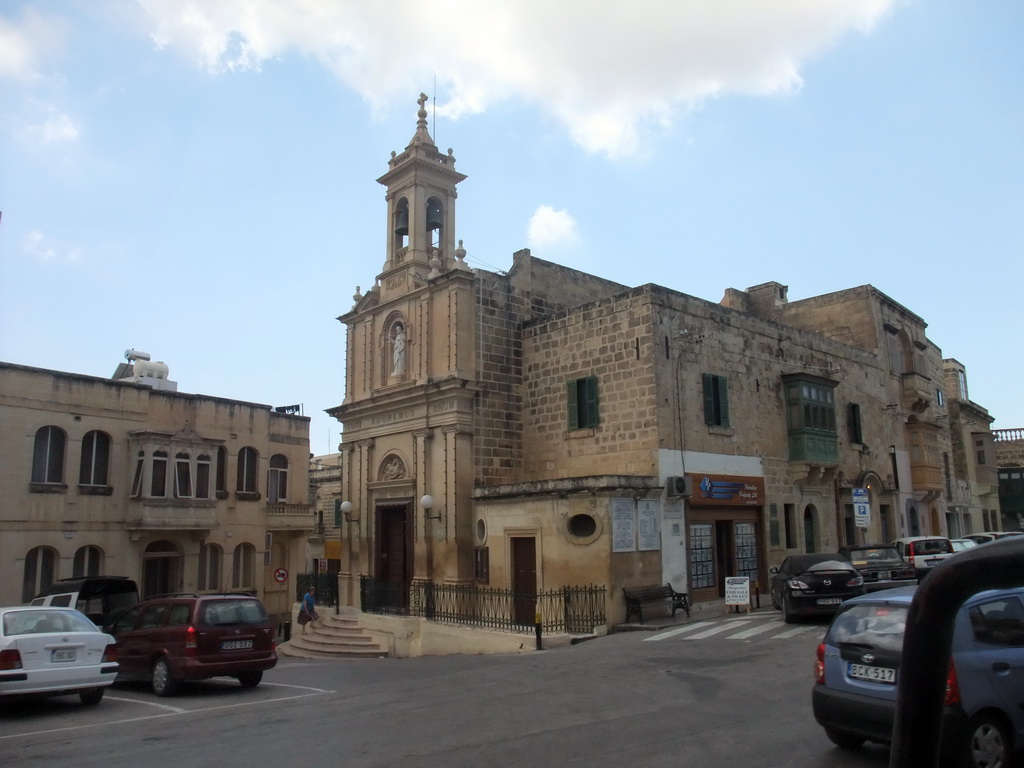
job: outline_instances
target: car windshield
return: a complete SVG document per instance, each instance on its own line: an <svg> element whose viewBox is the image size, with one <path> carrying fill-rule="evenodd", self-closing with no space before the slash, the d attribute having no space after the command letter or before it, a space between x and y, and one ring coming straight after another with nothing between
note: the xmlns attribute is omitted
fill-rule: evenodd
<svg viewBox="0 0 1024 768"><path fill-rule="evenodd" d="M897 652L901 651L908 607L899 605L856 604L839 614L832 623L825 640L826 644L835 646L854 645L874 650L887 650Z"/></svg>
<svg viewBox="0 0 1024 768"><path fill-rule="evenodd" d="M3 615L3 632L4 636L47 633L52 632L98 632L97 627L83 615L76 611L51 611L28 610L24 611L9 611Z"/></svg>
<svg viewBox="0 0 1024 768"><path fill-rule="evenodd" d="M888 547L876 547L852 549L848 550L848 559L856 566L867 566L877 562L892 561L898 561L902 559L895 548L886 546Z"/></svg>
<svg viewBox="0 0 1024 768"><path fill-rule="evenodd" d="M267 616L260 602L255 599L241 599L239 600L224 600L208 601L204 603L202 611L202 623L208 626L245 624L261 624L267 621Z"/></svg>

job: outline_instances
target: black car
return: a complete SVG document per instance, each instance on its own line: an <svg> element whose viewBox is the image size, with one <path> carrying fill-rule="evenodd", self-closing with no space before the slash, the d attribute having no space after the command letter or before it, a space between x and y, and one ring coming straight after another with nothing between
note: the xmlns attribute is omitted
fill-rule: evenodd
<svg viewBox="0 0 1024 768"><path fill-rule="evenodd" d="M773 606L782 610L784 622L789 623L802 616L834 614L845 599L865 593L864 578L850 562L837 552L794 555L786 558L779 567L771 569L771 598Z"/></svg>
<svg viewBox="0 0 1024 768"><path fill-rule="evenodd" d="M891 588L916 585L917 581L914 567L905 561L894 546L886 544L867 544L865 545L840 547L839 551L864 577L865 587L868 592Z"/></svg>

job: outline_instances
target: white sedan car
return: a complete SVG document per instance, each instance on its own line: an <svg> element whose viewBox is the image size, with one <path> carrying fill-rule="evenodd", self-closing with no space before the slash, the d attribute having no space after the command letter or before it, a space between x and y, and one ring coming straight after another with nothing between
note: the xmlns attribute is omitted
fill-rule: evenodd
<svg viewBox="0 0 1024 768"><path fill-rule="evenodd" d="M21 606L0 608L0 701L16 696L50 696L78 694L83 704L97 704L102 699L105 687L113 683L118 671L116 640L99 629L83 613L70 608Z"/></svg>

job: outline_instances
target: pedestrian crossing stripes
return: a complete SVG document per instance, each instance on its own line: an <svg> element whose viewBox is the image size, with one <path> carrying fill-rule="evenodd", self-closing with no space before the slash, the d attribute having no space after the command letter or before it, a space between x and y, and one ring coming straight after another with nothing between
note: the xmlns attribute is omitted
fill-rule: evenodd
<svg viewBox="0 0 1024 768"><path fill-rule="evenodd" d="M674 638L687 641L711 638L730 640L749 640L753 638L768 640L782 640L805 634L815 633L824 634L825 627L818 625L794 626L783 623L779 618L761 619L733 619L703 620L654 634L644 638L643 642L658 642Z"/></svg>

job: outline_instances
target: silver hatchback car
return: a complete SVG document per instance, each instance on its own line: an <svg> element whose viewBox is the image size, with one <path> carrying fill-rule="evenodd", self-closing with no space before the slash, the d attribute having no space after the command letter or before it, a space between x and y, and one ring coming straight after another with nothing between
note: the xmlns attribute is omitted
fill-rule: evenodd
<svg viewBox="0 0 1024 768"><path fill-rule="evenodd" d="M1009 768L1012 752L1024 748L1024 588L981 592L965 602L956 617L943 711L941 752L946 768ZM882 591L847 601L836 616L818 648L812 702L814 716L834 744L852 750L867 741L891 742L906 616L916 587L909 587Z"/></svg>

